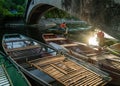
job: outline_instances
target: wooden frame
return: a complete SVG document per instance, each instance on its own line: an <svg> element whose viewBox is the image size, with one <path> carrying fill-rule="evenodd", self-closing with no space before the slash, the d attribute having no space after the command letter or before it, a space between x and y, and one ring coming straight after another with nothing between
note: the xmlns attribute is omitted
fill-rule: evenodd
<svg viewBox="0 0 120 86"><path fill-rule="evenodd" d="M102 79L102 77L88 69L87 69L81 65L79 65L73 61L67 58L67 59L63 56L55 56L53 57L48 57L40 58L35 60L29 61L30 64L40 70L43 71L49 75L54 78L58 81L62 83L63 85L70 86L70 85L75 86L83 85L86 86L84 85L88 86L87 85L91 86L95 85L93 86L101 85L105 83L105 80Z"/></svg>

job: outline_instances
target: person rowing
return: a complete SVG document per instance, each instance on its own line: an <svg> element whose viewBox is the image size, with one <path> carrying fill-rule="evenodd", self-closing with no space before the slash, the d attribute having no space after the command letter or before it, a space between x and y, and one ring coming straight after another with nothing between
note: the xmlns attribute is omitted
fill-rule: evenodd
<svg viewBox="0 0 120 86"><path fill-rule="evenodd" d="M65 22L64 22L60 24L60 28L65 30L64 35L66 37L68 33L68 28Z"/></svg>

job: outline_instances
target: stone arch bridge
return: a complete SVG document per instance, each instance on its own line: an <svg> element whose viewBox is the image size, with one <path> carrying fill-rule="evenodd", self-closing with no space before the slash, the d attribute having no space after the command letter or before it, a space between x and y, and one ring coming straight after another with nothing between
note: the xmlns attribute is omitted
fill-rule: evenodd
<svg viewBox="0 0 120 86"><path fill-rule="evenodd" d="M58 8L67 12L74 16L75 16L81 19L82 20L86 21L90 24L94 26L103 30L114 37L120 39L120 0L28 0L25 15L25 20L27 24L33 24L37 23L37 22L46 11L56 8Z"/></svg>

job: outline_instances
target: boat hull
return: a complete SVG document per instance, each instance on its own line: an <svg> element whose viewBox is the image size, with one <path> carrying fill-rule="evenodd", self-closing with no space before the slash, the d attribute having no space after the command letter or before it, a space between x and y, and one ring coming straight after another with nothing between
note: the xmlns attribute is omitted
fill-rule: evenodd
<svg viewBox="0 0 120 86"><path fill-rule="evenodd" d="M27 79L17 66L10 60L12 59L9 59L6 55L5 57L5 53L4 55L0 50L0 65L1 65L5 68L3 68L5 72L4 74L6 75L9 82L10 83L6 82L2 82L2 76L0 76L1 77L0 81L1 79L0 83L1 81L2 83L1 82L0 85L5 83L7 84L5 85L10 84L10 86L20 86L18 85L23 86L31 86L31 85ZM1 69L0 71L1 75L2 75ZM5 77L3 81L7 81L5 79ZM3 84L2 86L4 86Z"/></svg>

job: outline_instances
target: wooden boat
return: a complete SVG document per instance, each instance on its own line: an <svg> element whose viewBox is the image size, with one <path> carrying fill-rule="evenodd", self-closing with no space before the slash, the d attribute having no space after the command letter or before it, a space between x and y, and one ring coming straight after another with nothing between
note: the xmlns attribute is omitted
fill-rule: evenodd
<svg viewBox="0 0 120 86"><path fill-rule="evenodd" d="M103 50L105 51L100 52L97 50L90 47L89 46L82 43L75 42L70 40L58 35L58 36L55 34L43 34L43 38L46 42L47 43L51 45L57 49L62 49L66 50L68 53L76 58L81 60L81 59L85 61L93 64L97 67L106 72L108 72L113 79L111 82L111 83L116 85L120 85L120 59L119 57L115 55L110 53L108 50L109 49ZM57 44L57 48L56 46ZM59 44L59 48L58 47Z"/></svg>
<svg viewBox="0 0 120 86"><path fill-rule="evenodd" d="M62 55L55 49L47 45L32 39L22 35L18 34L5 34L3 38L3 47L7 55L9 55L11 60L14 61L14 62L25 74L33 79L41 85L49 86L50 85L57 86L57 85L61 86L66 85L68 86L73 85L93 85L97 86L100 85L104 85L110 81L111 79L108 74L105 73L100 70L97 69L87 65L81 61L81 62L66 54Z"/></svg>
<svg viewBox="0 0 120 86"><path fill-rule="evenodd" d="M116 43L112 45L108 47L107 46L107 50L108 50L112 53L118 56L120 56L120 43Z"/></svg>
<svg viewBox="0 0 120 86"><path fill-rule="evenodd" d="M10 60L6 58L5 54L0 51L0 86L31 86L31 85L26 78L22 73L21 71L20 73L20 71Z"/></svg>
<svg viewBox="0 0 120 86"><path fill-rule="evenodd" d="M66 50L67 51L71 54L73 55L74 53L75 56L84 60L88 60L90 56L96 56L98 53L98 51L94 49L87 46L86 44L72 41L73 40L66 39L65 37L58 35L58 36L55 34L50 33L46 34L43 34L43 38L47 44L49 44L53 46L57 49L57 48Z"/></svg>

